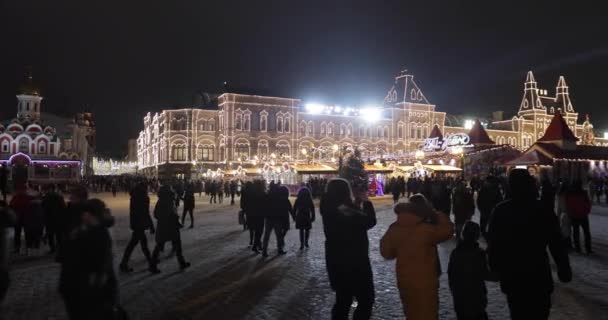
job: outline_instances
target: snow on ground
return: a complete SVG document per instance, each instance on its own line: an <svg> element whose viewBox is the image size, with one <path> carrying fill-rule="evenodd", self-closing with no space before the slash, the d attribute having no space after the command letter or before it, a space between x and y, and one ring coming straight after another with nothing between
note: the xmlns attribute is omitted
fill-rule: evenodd
<svg viewBox="0 0 608 320"><path fill-rule="evenodd" d="M315 222L311 236L311 249L299 251L297 230L291 230L287 236L287 256L274 256L275 242L271 240L271 256L264 259L248 250L248 234L237 223L237 206L231 206L227 203L210 206L205 195L197 201L194 229L183 229L182 236L185 257L192 263L192 268L180 273L175 258L166 258L160 263L161 275L149 275L144 259L137 247L130 262L136 271L129 275L120 274L121 302L133 319L328 319L333 301L325 270L322 227L319 219ZM575 275L574 281L569 284L557 284L551 319L608 319L608 276L608 207L595 207L591 219L595 256L572 254L571 259ZM58 266L47 256L17 257L11 274L12 286L0 313L1 319L65 319L65 312L57 291ZM378 213L378 225L370 231L370 254L375 277L376 297L373 319L404 319L395 282L394 263L385 261L379 254L379 239L394 220L391 202L387 199L374 200ZM128 227L128 198L124 193L113 199L109 194L94 195L106 200L117 218L117 224L112 230L115 248L115 263L119 261L130 235ZM488 311L492 319L509 319L505 298L496 283L488 283L489 301ZM440 319L455 319L445 273L441 278L440 297ZM445 271L453 242L449 241L440 246L440 256ZM151 247L154 240L149 236Z"/></svg>

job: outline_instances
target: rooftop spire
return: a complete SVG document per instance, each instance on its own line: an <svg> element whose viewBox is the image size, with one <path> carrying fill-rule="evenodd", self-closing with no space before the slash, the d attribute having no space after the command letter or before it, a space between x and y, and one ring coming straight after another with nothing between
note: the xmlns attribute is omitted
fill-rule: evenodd
<svg viewBox="0 0 608 320"><path fill-rule="evenodd" d="M532 71L528 71L525 84L525 90L532 90L537 89L537 83L535 79Z"/></svg>

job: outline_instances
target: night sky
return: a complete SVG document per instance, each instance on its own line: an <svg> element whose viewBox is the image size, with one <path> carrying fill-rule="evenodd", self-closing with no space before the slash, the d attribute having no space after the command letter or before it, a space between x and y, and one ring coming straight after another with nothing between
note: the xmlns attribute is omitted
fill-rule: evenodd
<svg viewBox="0 0 608 320"><path fill-rule="evenodd" d="M195 91L219 92L225 80L236 86L261 88L283 96L324 103L351 104L381 103L397 72L405 67L413 73L426 96L441 112L473 114L498 109L514 114L520 103L526 71L532 69L541 88L554 91L559 75L566 76L575 108L580 114L591 113L596 128L608 128L605 94L608 90L608 20L601 8L583 5L562 7L557 2L526 1L519 5L511 1L368 1L357 3L353 1L187 1L52 1L0 0L0 119L8 119L16 115L15 93L29 64L44 96L43 111L68 115L87 109L93 111L97 120L99 153L116 156L126 154L127 139L138 135L144 113L191 103Z"/></svg>

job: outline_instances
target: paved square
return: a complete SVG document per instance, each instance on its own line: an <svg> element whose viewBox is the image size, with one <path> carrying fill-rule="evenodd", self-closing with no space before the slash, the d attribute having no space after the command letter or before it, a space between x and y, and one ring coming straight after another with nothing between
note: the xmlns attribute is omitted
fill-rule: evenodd
<svg viewBox="0 0 608 320"><path fill-rule="evenodd" d="M159 266L162 271L159 275L148 274L145 259L137 247L130 262L136 271L130 275L119 274L121 300L132 319L328 319L333 301L325 270L322 227L320 216L314 224L311 236L311 248L300 252L297 230L291 229L286 237L288 255L274 256L276 245L271 237L270 257L264 259L247 249L249 235L237 223L238 204L232 207L227 200L222 204L209 205L207 197L198 195L194 229L183 229L182 236L185 258L193 264L186 272L180 272L175 258L164 258ZM606 207L594 207L591 222L595 256L571 255L575 279L569 285L557 284L551 319L608 319L608 213ZM46 253L46 247L40 256L15 258L11 271L12 285L0 313L1 319L66 319L63 304L57 292L59 266ZM403 319L394 273L394 263L385 261L379 254L379 239L394 220L391 201L387 199L374 199L378 215L378 225L369 232L371 257L375 280L376 296L373 319ZM119 261L130 235L128 224L128 197L123 193L114 198L107 194L92 194L107 202L118 222L111 230L114 241L115 264ZM497 284L488 282L489 298L489 312L491 319L509 319L508 311ZM440 299L440 319L455 319L445 273L441 278ZM455 246L450 240L440 246L441 261L445 271L450 250ZM149 237L149 245L153 245L153 237Z"/></svg>

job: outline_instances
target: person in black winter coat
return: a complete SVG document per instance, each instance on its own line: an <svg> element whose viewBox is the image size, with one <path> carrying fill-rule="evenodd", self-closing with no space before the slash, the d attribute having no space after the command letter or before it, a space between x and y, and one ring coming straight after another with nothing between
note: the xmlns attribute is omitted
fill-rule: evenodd
<svg viewBox="0 0 608 320"><path fill-rule="evenodd" d="M509 176L509 193L511 198L499 204L494 210L488 232L488 256L490 268L498 277L502 290L506 295L512 319L547 319L551 308L551 294L554 287L551 269L547 252L548 248L557 266L557 272L560 282L570 282L572 275L567 252L562 240L558 221L556 215L545 205L537 199L537 192L534 179L530 175L526 169L513 169Z"/></svg>
<svg viewBox="0 0 608 320"><path fill-rule="evenodd" d="M282 255L286 253L284 250L284 238L290 226L289 218L292 214L292 205L288 198L289 196L289 191L286 187L282 186L270 191L269 198L270 207L265 217L265 227L262 252L262 256L267 257L268 255L267 251L270 237L273 230L275 234L278 248L278 253Z"/></svg>
<svg viewBox="0 0 608 320"><path fill-rule="evenodd" d="M16 217L13 211L8 206L4 200L0 200L0 306L3 301L9 286L9 261L8 230L14 226L16 222Z"/></svg>
<svg viewBox="0 0 608 320"><path fill-rule="evenodd" d="M480 234L480 229L479 225L471 221L467 221L464 225L456 247L451 253L448 268L449 285L453 298L454 306L458 320L484 320L488 319L486 311L487 303L487 292L485 281L494 279L489 270L486 252L479 247L478 241Z"/></svg>
<svg viewBox="0 0 608 320"><path fill-rule="evenodd" d="M57 192L54 185L49 185L47 191L42 200L42 206L44 211L46 235L49 245L51 253L56 252L56 247L60 242L60 221L62 216L66 214L66 204L63 196Z"/></svg>
<svg viewBox="0 0 608 320"><path fill-rule="evenodd" d="M171 242L177 258L179 265L182 270L189 267L190 263L186 262L183 256L180 234L180 230L181 226L175 205L175 195L169 186L165 185L159 189L158 196L158 200L155 206L154 212L154 216L157 220L156 235L156 244L152 256L152 264L150 267L150 272L155 273L159 273L160 271L157 267L159 254L164 246L165 242Z"/></svg>
<svg viewBox="0 0 608 320"><path fill-rule="evenodd" d="M60 274L59 291L64 300L69 319L111 319L118 304L118 283L113 269L112 248L112 241L108 229L113 225L114 220L109 211L101 200L91 199L85 203L80 225L70 233L68 238L64 243Z"/></svg>
<svg viewBox="0 0 608 320"><path fill-rule="evenodd" d="M312 224L315 220L315 209L310 190L307 188L302 188L299 192L296 200L294 205L293 216L296 225L296 229L299 229L300 241L300 250L304 249L304 247L308 248L309 246L308 242L310 233L310 229L312 228Z"/></svg>
<svg viewBox="0 0 608 320"><path fill-rule="evenodd" d="M481 233L484 238L487 238L487 226L491 216L493 210L503 199L502 195L500 191L499 182L495 177L489 176L484 182L481 188L478 193L477 201L477 205L480 213L480 223Z"/></svg>
<svg viewBox="0 0 608 320"><path fill-rule="evenodd" d="M351 197L352 193L348 181L341 179L333 179L328 182L326 191L321 200L320 208L326 240L325 245L325 256L330 285L336 294L336 301L332 309L332 319L347 319L353 299L358 302L354 315L354 319L370 319L375 297L373 275L369 258L369 243L367 231L376 225L376 217L373 205L367 198L367 193L363 190L358 193L355 202ZM358 202L362 202L363 208L361 209Z"/></svg>
<svg viewBox="0 0 608 320"><path fill-rule="evenodd" d="M132 231L131 237L126 247L119 267L122 272L132 272L133 270L128 264L131 255L135 247L140 244L142 252L144 255L149 265L152 266L151 254L148 247L147 238L145 231L149 229L151 233L154 233L154 225L150 216L150 200L148 196L147 186L141 182L131 192L130 206L129 210L130 214L130 227Z"/></svg>
<svg viewBox="0 0 608 320"><path fill-rule="evenodd" d="M182 225L185 225L185 219L187 214L189 214L191 222L190 227L190 228L194 228L194 224L193 211L195 207L195 203L194 192L192 186L188 186L185 191L183 201L184 199L184 203L183 210L181 220Z"/></svg>
<svg viewBox="0 0 608 320"><path fill-rule="evenodd" d="M254 236L252 251L258 253L262 248L262 237L264 230L264 217L269 207L269 198L265 191L265 180L256 180L249 189L246 196L248 198L246 202L246 216L248 228L253 231Z"/></svg>

